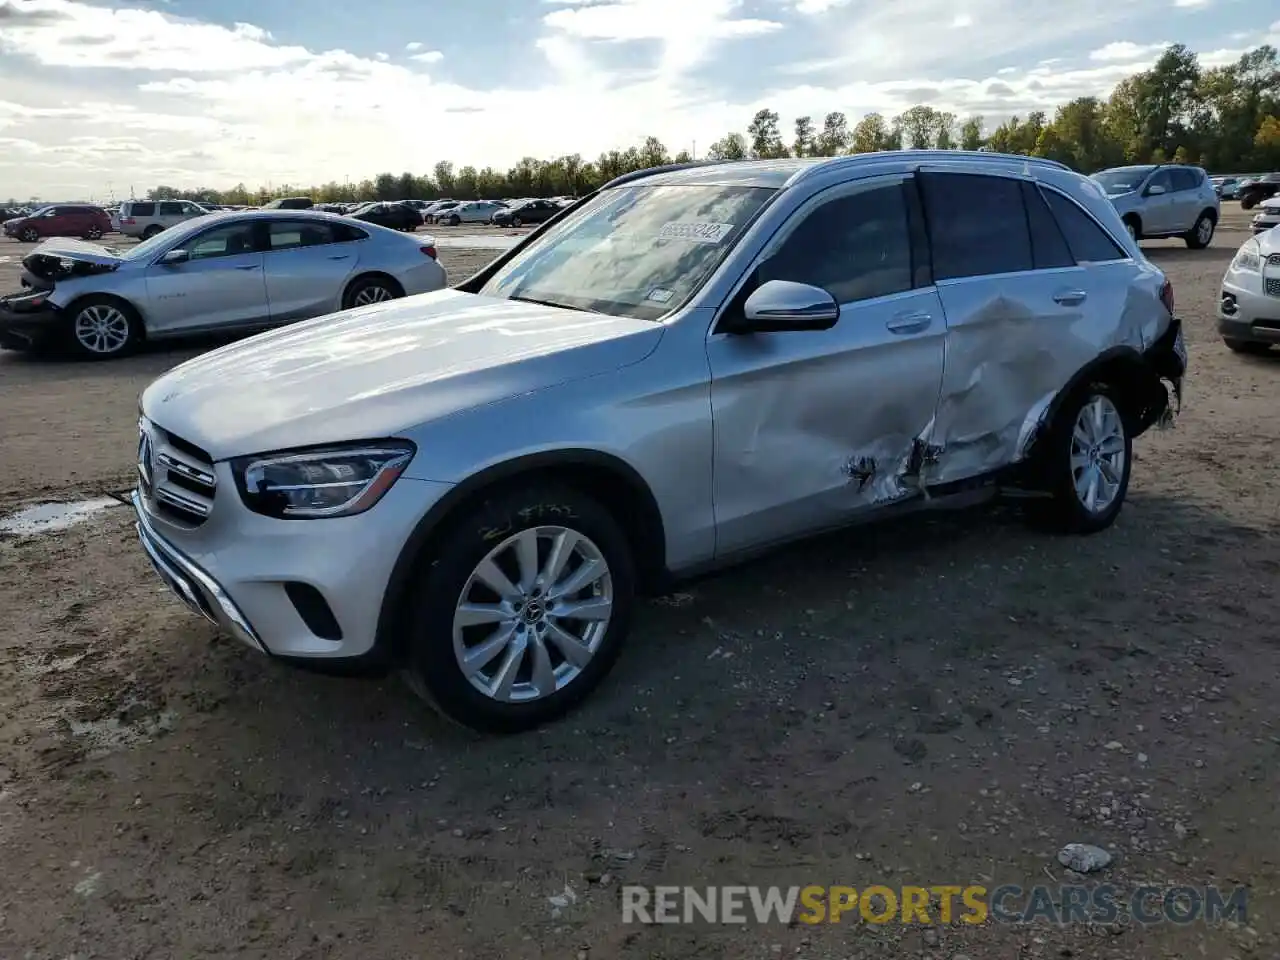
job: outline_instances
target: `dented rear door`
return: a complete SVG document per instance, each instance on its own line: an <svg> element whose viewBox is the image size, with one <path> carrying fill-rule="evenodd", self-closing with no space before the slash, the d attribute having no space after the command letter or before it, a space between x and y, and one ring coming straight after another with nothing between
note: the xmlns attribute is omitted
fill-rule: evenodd
<svg viewBox="0 0 1280 960"><path fill-rule="evenodd" d="M707 343L714 424L714 492L718 555L722 556L844 522L859 513L915 494L911 465L933 422L943 369L945 324L940 300L921 266L921 231L912 231L912 218L920 216L908 178L899 175L849 183L823 192L797 210L763 251L725 312L739 310L748 293L767 280L784 279L824 287L841 303L841 317L831 330L740 335L712 331Z"/></svg>

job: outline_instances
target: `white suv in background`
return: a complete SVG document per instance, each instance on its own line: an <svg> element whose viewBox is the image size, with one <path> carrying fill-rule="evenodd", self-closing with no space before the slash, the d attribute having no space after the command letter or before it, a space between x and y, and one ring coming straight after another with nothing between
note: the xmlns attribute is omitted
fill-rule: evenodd
<svg viewBox="0 0 1280 960"><path fill-rule="evenodd" d="M169 228L196 217L208 215L209 211L190 201L143 201L133 200L122 203L117 222L113 224L119 232L127 236L148 239Z"/></svg>

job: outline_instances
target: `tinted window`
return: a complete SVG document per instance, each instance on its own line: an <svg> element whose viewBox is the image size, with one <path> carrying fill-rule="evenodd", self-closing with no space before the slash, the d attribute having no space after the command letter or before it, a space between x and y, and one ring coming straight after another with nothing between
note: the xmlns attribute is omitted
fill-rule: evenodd
<svg viewBox="0 0 1280 960"><path fill-rule="evenodd" d="M149 217L155 215L155 204L151 202L139 202L128 205L128 211L127 215L137 217Z"/></svg>
<svg viewBox="0 0 1280 960"><path fill-rule="evenodd" d="M1034 184L1022 182L1022 189L1031 239L1034 265L1036 269L1051 269L1075 266L1076 260L1045 201Z"/></svg>
<svg viewBox="0 0 1280 960"><path fill-rule="evenodd" d="M333 233L335 243L350 242L367 239L369 235L364 231L350 225L340 223L329 225Z"/></svg>
<svg viewBox="0 0 1280 960"><path fill-rule="evenodd" d="M961 174L924 174L919 177L923 193L932 247L935 280L940 280L1031 270L1034 262L1027 220L1019 181L1007 178Z"/></svg>
<svg viewBox="0 0 1280 960"><path fill-rule="evenodd" d="M810 212L773 255L759 266L757 277L760 282L778 279L810 284L827 290L841 304L907 291L912 288L911 245L903 186L894 183L830 201Z"/></svg>
<svg viewBox="0 0 1280 960"><path fill-rule="evenodd" d="M1172 171L1168 169L1161 169L1152 175L1145 188L1149 189L1154 186L1160 186L1164 188L1166 192L1170 192L1174 189Z"/></svg>
<svg viewBox="0 0 1280 960"><path fill-rule="evenodd" d="M164 216L184 215L185 211L185 203L169 201L159 203L159 215Z"/></svg>
<svg viewBox="0 0 1280 960"><path fill-rule="evenodd" d="M186 245L190 260L199 260L236 255L254 252L253 227L250 222L223 226L204 232Z"/></svg>
<svg viewBox="0 0 1280 960"><path fill-rule="evenodd" d="M1173 181L1175 190L1193 190L1198 188L1200 184L1200 178L1195 170L1185 168L1171 171Z"/></svg>
<svg viewBox="0 0 1280 960"><path fill-rule="evenodd" d="M1043 191L1046 201L1066 238L1075 260L1079 262L1103 262L1123 259L1128 257L1091 217L1072 201L1055 190L1047 189Z"/></svg>
<svg viewBox="0 0 1280 960"><path fill-rule="evenodd" d="M269 248L274 251L329 244L335 242L331 225L326 222L276 222L269 225Z"/></svg>

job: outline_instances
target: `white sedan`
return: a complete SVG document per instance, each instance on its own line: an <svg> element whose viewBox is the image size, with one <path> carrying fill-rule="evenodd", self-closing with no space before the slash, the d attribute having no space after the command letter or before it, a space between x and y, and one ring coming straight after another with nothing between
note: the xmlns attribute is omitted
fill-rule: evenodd
<svg viewBox="0 0 1280 960"><path fill-rule="evenodd" d="M438 216L440 222L453 226L465 223L489 223L494 214L507 208L500 204L487 201L474 201L460 204L452 209L440 212Z"/></svg>

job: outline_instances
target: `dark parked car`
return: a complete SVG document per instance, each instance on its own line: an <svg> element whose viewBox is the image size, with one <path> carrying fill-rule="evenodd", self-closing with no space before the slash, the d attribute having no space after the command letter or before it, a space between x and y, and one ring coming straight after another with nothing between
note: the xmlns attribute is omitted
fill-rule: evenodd
<svg viewBox="0 0 1280 960"><path fill-rule="evenodd" d="M355 219L398 230L412 231L422 224L422 217L415 208L399 202L376 202L365 205L349 215Z"/></svg>
<svg viewBox="0 0 1280 960"><path fill-rule="evenodd" d="M292 210L311 209L314 205L312 198L306 197L294 197L290 198L280 198L269 202L261 209L279 209Z"/></svg>
<svg viewBox="0 0 1280 960"><path fill-rule="evenodd" d="M3 223L3 234L27 242L35 242L46 237L78 237L90 240L97 240L112 229L110 217L102 207L85 204L59 204L41 208L26 216L8 220Z"/></svg>
<svg viewBox="0 0 1280 960"><path fill-rule="evenodd" d="M1238 186L1238 196L1242 209L1247 210L1280 193L1280 172L1272 172L1252 180L1247 180Z"/></svg>
<svg viewBox="0 0 1280 960"><path fill-rule="evenodd" d="M551 200L537 199L528 201L498 212L493 215L492 222L497 225L517 227L526 224L542 223L559 213L562 208Z"/></svg>
<svg viewBox="0 0 1280 960"><path fill-rule="evenodd" d="M421 212L421 216L424 223L430 224L443 221L448 211L458 206L463 201L453 200L440 200L429 205Z"/></svg>

